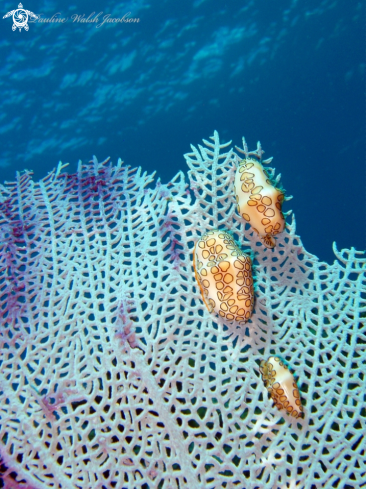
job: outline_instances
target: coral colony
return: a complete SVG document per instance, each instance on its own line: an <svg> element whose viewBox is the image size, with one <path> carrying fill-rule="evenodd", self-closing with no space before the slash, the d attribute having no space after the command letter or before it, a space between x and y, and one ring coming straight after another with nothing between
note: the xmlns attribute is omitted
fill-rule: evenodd
<svg viewBox="0 0 366 489"><path fill-rule="evenodd" d="M267 488L360 487L365 480L365 322L365 255L359 251L334 249L336 260L330 266L307 252L295 232L295 219L281 213L285 194L264 156L261 146L250 152L244 139L242 148L232 149L229 143L222 144L217 133L186 155L189 184L181 171L169 184L154 183L152 176L118 162L115 167L108 161L79 163L76 174L68 175L61 164L41 181L34 182L28 170L0 188L0 469L3 486L10 489L133 488Z"/></svg>

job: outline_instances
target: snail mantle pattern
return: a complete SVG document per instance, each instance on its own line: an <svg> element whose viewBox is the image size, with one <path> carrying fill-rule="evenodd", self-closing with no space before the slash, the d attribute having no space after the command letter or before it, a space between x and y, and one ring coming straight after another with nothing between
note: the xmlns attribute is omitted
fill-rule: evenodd
<svg viewBox="0 0 366 489"><path fill-rule="evenodd" d="M254 304L254 294L251 261L250 257L242 252L235 242L230 234L222 230L212 230L205 233L196 244L193 255L193 266L196 279L201 291L203 301L210 313L214 312L225 319L243 324L250 318Z"/></svg>
<svg viewBox="0 0 366 489"><path fill-rule="evenodd" d="M293 375L285 363L278 357L271 357L266 361L261 361L260 370L264 384L277 408L296 418L304 417L303 408L301 404L299 391Z"/></svg>
<svg viewBox="0 0 366 489"><path fill-rule="evenodd" d="M256 151L249 152L244 137L243 139L244 151L239 148L236 148L246 156L240 162L236 171L234 189L237 205L237 210L241 217L251 224L254 231L258 234L264 245L268 248L274 248L276 243L274 237L277 234L283 231L285 226L285 220L282 210L282 204L285 198L284 191L274 186L267 171L263 168L262 163L266 164L271 162L272 158L262 161L261 158L264 152L258 142Z"/></svg>

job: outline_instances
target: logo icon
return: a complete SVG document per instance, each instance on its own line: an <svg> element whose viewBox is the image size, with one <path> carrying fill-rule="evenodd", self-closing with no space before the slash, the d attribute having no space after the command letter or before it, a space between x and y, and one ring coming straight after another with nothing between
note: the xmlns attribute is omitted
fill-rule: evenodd
<svg viewBox="0 0 366 489"><path fill-rule="evenodd" d="M30 17L36 19L40 18L32 12L28 10L23 9L23 6L20 2L17 9L9 12L5 15L2 17L5 18L12 16L13 17L13 21L12 30L15 31L17 27L18 27L20 32L23 27L27 32L29 29L28 22L28 18Z"/></svg>

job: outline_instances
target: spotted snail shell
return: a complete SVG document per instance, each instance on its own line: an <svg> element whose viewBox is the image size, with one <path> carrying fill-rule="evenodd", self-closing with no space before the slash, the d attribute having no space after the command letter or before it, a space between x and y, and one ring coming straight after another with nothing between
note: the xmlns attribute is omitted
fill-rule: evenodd
<svg viewBox="0 0 366 489"><path fill-rule="evenodd" d="M225 319L243 324L248 321L252 313L254 302L254 295L251 260L249 256L243 253L237 245L231 235L221 230L213 230L205 233L196 244L193 255L193 265L196 279L200 288L203 300L209 312L213 312Z"/></svg>
<svg viewBox="0 0 366 489"><path fill-rule="evenodd" d="M271 357L266 361L261 361L260 370L264 384L268 391L277 408L285 411L290 415L296 418L304 416L303 409L301 403L299 391L293 375L286 365L285 365L279 357Z"/></svg>
<svg viewBox="0 0 366 489"><path fill-rule="evenodd" d="M236 171L234 188L237 205L237 210L240 215L245 221L249 222L253 229L259 236L266 247L272 248L276 245L274 236L283 231L285 224L284 216L281 209L284 198L284 192L273 186L266 171L264 169L260 161L253 157L248 157L240 161L239 165Z"/></svg>

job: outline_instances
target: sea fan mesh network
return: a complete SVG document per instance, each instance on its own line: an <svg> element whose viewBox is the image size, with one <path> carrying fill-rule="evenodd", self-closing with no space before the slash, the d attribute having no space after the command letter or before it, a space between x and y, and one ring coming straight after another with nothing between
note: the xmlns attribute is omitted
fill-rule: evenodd
<svg viewBox="0 0 366 489"><path fill-rule="evenodd" d="M1 321L0 446L2 481L6 488L236 488L264 488L361 487L365 480L365 324L365 257L354 250L333 251L338 259L330 266L305 251L295 233L295 219L278 238L275 250L266 249L236 213L233 186L235 166L241 158L215 135L188 155L190 188L181 172L169 183L152 185L153 177L122 164L98 163L96 159L85 165L80 163L76 174L62 173L63 165L36 184L28 171L1 189L0 220L0 315ZM228 229L245 249L253 249L256 280L256 304L252 319L240 329L211 316L203 305L192 269L192 247L203 231L217 227ZM296 371L306 418L294 420L273 407L259 374L259 361L273 354L280 355Z"/></svg>

